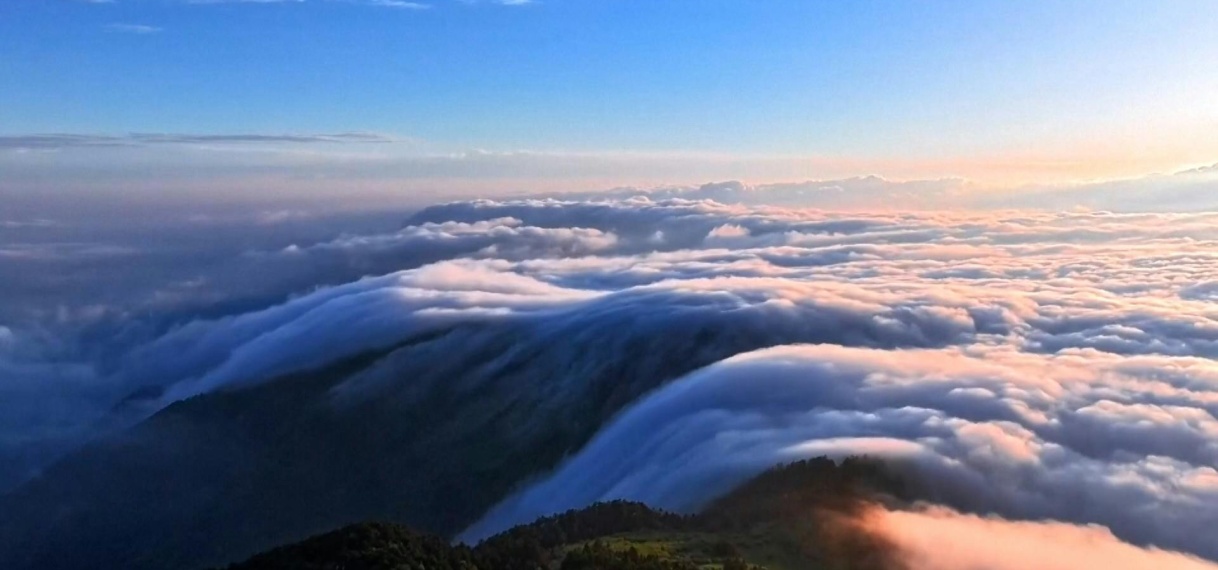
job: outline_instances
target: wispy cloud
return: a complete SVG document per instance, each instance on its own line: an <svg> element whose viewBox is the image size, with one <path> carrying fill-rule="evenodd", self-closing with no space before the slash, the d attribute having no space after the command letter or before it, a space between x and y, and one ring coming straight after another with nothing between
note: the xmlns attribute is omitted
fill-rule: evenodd
<svg viewBox="0 0 1218 570"><path fill-rule="evenodd" d="M432 8L432 4L403 0L321 0L329 2L340 2L359 5L402 9L421 10ZM204 5L209 4L229 4L240 3L263 4L303 3L308 0L186 0L187 3Z"/></svg>
<svg viewBox="0 0 1218 570"><path fill-rule="evenodd" d="M401 140L384 134L361 132L347 132L343 133L323 134L230 134L224 135L190 134L133 133L126 136L127 139L142 143L384 143L397 142Z"/></svg>
<svg viewBox="0 0 1218 570"><path fill-rule="evenodd" d="M429 4L402 0L366 0L362 2L358 2L366 5L393 8L420 10L429 9L433 6Z"/></svg>
<svg viewBox="0 0 1218 570"><path fill-rule="evenodd" d="M106 29L111 32L143 35L154 34L162 32L163 28L148 25L119 23L114 23L106 26Z"/></svg>
<svg viewBox="0 0 1218 570"><path fill-rule="evenodd" d="M0 136L0 149L53 149L75 147L104 147L172 144L277 143L302 144L319 143L386 143L399 142L403 139L383 134L359 132L324 134L197 134L163 133L131 133L123 135L106 135L59 133Z"/></svg>
<svg viewBox="0 0 1218 570"><path fill-rule="evenodd" d="M301 3L306 0L185 0L189 4L218 4L241 3L271 4L272 3Z"/></svg>
<svg viewBox="0 0 1218 570"><path fill-rule="evenodd" d="M1175 173L1180 175L1201 174L1201 175L1210 174L1218 174L1218 163L1210 165L1202 166Z"/></svg>
<svg viewBox="0 0 1218 570"><path fill-rule="evenodd" d="M534 5L542 3L538 0L458 0L459 2L467 5L492 4L503 6L519 6Z"/></svg>
<svg viewBox="0 0 1218 570"><path fill-rule="evenodd" d="M356 5L414 10L424 10L434 8L433 4L429 3L406 0L311 0L316 2L339 2ZM212 4L230 4L239 3L262 4L297 3L304 3L310 0L185 0L186 3L203 5ZM489 0L485 3L507 6L520 6L540 4L539 0ZM459 0L464 4L474 4L483 3L479 0ZM109 2L114 0L85 0L86 1Z"/></svg>

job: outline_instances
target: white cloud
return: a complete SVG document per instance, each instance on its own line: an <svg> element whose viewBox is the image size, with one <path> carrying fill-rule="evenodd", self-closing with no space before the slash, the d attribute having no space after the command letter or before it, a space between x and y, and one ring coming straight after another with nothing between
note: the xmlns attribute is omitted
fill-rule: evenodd
<svg viewBox="0 0 1218 570"><path fill-rule="evenodd" d="M307 0L185 0L189 4L216 4L239 3L266 4L289 3L302 3Z"/></svg>
<svg viewBox="0 0 1218 570"><path fill-rule="evenodd" d="M74 431L44 418L94 418L101 410L55 395L59 388L84 382L108 395L89 399L109 406L137 388L164 388L142 401L141 415L195 394L262 383L274 376L380 348L386 355L331 389L335 405L356 405L365 398L404 403L435 386L488 390L501 397L462 416L444 430L503 417L545 417L553 423L519 421L501 426L525 454L539 441L582 445L567 463L502 505L467 536L476 536L534 516L604 498L630 497L673 508L693 508L777 461L811 455L868 452L902 458L927 477L926 497L968 511L1105 526L1123 540L1218 558L1206 532L1217 523L1218 479L1218 313L1208 293L1218 276L1218 215L1211 213L1116 214L1105 212L852 212L725 204L691 197L749 192L729 185L686 193L581 201L539 200L453 202L418 211L400 230L246 253L234 262L235 272L295 279L292 299L217 318L177 319L173 327L124 328L127 349L98 363L88 350L9 350L0 359L8 370L39 371L38 383L12 383L4 401L13 409L46 410L58 405L77 414L26 414L4 427L27 447ZM4 346L31 346L29 331L10 329ZM437 368L436 354L467 368ZM339 275L343 284L313 290Z"/></svg>
<svg viewBox="0 0 1218 570"><path fill-rule="evenodd" d="M106 26L107 30L112 32L121 33L143 35L156 34L165 31L161 27L139 24L113 23Z"/></svg>
<svg viewBox="0 0 1218 570"><path fill-rule="evenodd" d="M362 3L372 6L416 10L424 10L432 8L431 4L402 0L364 0Z"/></svg>

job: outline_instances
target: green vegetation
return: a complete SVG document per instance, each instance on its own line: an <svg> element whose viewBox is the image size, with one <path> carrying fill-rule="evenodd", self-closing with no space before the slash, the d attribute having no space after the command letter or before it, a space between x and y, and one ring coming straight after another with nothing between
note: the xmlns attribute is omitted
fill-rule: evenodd
<svg viewBox="0 0 1218 570"><path fill-rule="evenodd" d="M440 538L415 532L398 525L379 523L366 523L346 527L337 531L315 537L294 545L281 547L259 555L233 568L271 570L472 570L478 568L471 549L461 546L451 546Z"/></svg>
<svg viewBox="0 0 1218 570"><path fill-rule="evenodd" d="M780 466L765 473L695 515L685 516L656 510L639 503L620 501L601 503L524 524L487 540L473 548L462 545L451 546L439 538L392 525L373 523L356 525L259 555L228 570L753 570L836 570L841 569L886 570L899 567L888 544L852 523L859 510L880 495L900 496L901 484L877 461L853 457L840 463L822 458Z"/></svg>

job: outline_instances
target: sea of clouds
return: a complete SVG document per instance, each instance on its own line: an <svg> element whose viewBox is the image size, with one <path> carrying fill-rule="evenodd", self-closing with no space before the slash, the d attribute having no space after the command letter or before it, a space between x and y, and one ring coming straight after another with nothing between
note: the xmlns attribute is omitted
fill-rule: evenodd
<svg viewBox="0 0 1218 570"><path fill-rule="evenodd" d="M177 400L216 390L236 389L431 333L471 329L444 351L399 351L415 367L467 358L489 362L469 378L421 378L417 382L492 383L548 410L569 409L607 391L589 383L625 360L635 363L620 381L629 400L606 405L611 419L552 473L537 474L461 536L471 541L536 517L606 499L628 498L679 511L697 508L775 463L803 457L865 453L894 458L923 475L928 501L949 506L878 514L869 522L914 554L943 550L926 536L899 532L915 516L945 528L1025 542L1043 525L1059 525L1059 548L1117 568L1211 567L1196 556L1218 561L1218 546L1211 538L1218 514L1218 213L1121 214L1099 211L850 212L725 203L696 196L656 194L574 199L479 200L434 206L412 214L401 229L244 250L204 277L227 308L209 313L164 302L122 314L85 339L27 326L0 326L0 451L19 468L0 479L13 487L100 430L129 426ZM331 391L336 402L405 390L402 376L373 369L349 378ZM959 553L956 568L988 567L968 555L1002 560L1002 549Z"/></svg>

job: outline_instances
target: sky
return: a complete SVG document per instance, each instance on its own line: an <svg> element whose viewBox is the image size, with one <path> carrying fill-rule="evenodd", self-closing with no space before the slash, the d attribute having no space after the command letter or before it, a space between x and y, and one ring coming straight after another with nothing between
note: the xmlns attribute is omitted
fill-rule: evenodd
<svg viewBox="0 0 1218 570"><path fill-rule="evenodd" d="M418 0L15 0L0 9L0 190L5 196L98 193L123 197L194 196L200 199L424 195L426 200L500 193L699 183L734 178L758 183L876 175L894 179L964 178L986 187L1072 183L1179 171L1218 163L1218 73L1217 10L1203 0L1014 2L754 0Z"/></svg>

